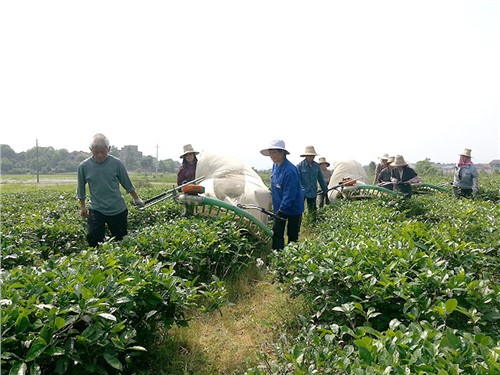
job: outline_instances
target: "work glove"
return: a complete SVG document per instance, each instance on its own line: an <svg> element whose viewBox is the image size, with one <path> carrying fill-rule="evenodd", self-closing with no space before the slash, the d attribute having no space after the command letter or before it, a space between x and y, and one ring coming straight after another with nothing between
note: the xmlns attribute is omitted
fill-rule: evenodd
<svg viewBox="0 0 500 375"><path fill-rule="evenodd" d="M134 202L135 206L139 208L144 207L144 201L143 203L142 199L138 198L134 198Z"/></svg>

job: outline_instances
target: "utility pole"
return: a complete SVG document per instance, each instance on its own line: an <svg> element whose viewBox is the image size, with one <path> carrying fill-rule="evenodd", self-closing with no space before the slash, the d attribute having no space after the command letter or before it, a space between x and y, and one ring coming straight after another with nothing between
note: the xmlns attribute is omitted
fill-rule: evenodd
<svg viewBox="0 0 500 375"><path fill-rule="evenodd" d="M36 139L36 169L37 179L37 183L39 183L39 154L38 143L38 139Z"/></svg>
<svg viewBox="0 0 500 375"><path fill-rule="evenodd" d="M158 147L159 147L157 143L156 148L156 174L158 174L158 166L159 162L158 155Z"/></svg>

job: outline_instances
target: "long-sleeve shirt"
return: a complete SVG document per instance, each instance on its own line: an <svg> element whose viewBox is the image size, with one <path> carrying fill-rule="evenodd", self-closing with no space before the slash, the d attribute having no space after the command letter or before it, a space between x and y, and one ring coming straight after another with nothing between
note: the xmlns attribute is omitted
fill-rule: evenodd
<svg viewBox="0 0 500 375"><path fill-rule="evenodd" d="M383 169L382 169L378 175L378 178L376 182L377 184L382 183L387 183L382 186L390 190L393 190L393 186L394 185L390 184L392 175L391 176L391 171L388 167Z"/></svg>
<svg viewBox="0 0 500 375"><path fill-rule="evenodd" d="M459 167L456 167L454 177L453 186L463 189L473 189L478 190L478 175L477 168L473 165L464 165Z"/></svg>
<svg viewBox="0 0 500 375"><path fill-rule="evenodd" d="M327 169L321 169L321 172L326 185L328 186L331 177L333 173L331 170Z"/></svg>
<svg viewBox="0 0 500 375"><path fill-rule="evenodd" d="M126 210L127 208L125 200L120 190L120 185L129 193L136 191L132 183L122 161L112 155L108 155L108 157L105 161L100 163L95 161L92 157L86 159L80 163L77 174L78 178L77 193L78 200L86 200L86 185L89 185L90 201L89 208L106 215L116 215Z"/></svg>
<svg viewBox="0 0 500 375"><path fill-rule="evenodd" d="M381 163L380 163L378 164L377 164L375 172L374 183L376 184L380 182L379 176L382 170L386 169L387 167L388 166Z"/></svg>
<svg viewBox="0 0 500 375"><path fill-rule="evenodd" d="M196 167L196 162L192 164L191 164L187 162L183 162L180 166L177 175L177 184L178 186L190 181L192 181L195 179Z"/></svg>
<svg viewBox="0 0 500 375"><path fill-rule="evenodd" d="M307 198L316 198L318 191L318 182L320 186L322 191L326 193L328 190L327 184L326 184L322 174L321 169L318 163L314 161L310 164L305 159L297 165L300 175L300 179L304 195Z"/></svg>
<svg viewBox="0 0 500 375"><path fill-rule="evenodd" d="M271 177L271 189L273 209L277 214L278 210L286 215L294 216L302 214L304 211L304 198L301 186L299 171L287 158L280 165L274 164L273 165Z"/></svg>
<svg viewBox="0 0 500 375"><path fill-rule="evenodd" d="M395 188L403 193L409 197L412 195L412 187L408 182L414 179L417 175L414 169L408 166L404 166L401 170L397 168L391 169L391 178L396 178L399 183Z"/></svg>

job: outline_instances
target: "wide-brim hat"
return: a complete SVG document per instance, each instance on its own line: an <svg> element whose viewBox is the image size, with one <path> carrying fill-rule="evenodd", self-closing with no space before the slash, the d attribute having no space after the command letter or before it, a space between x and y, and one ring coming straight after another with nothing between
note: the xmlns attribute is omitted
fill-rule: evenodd
<svg viewBox="0 0 500 375"><path fill-rule="evenodd" d="M399 155L397 155L394 160L390 165L394 167L399 167L408 165L404 159L403 156Z"/></svg>
<svg viewBox="0 0 500 375"><path fill-rule="evenodd" d="M300 157L311 156L315 156L319 155L315 152L315 150L313 146L306 146L304 153L300 155Z"/></svg>
<svg viewBox="0 0 500 375"><path fill-rule="evenodd" d="M465 156L471 158L472 158L471 153L471 149L469 149L465 148L463 152L460 154L458 155L463 156Z"/></svg>
<svg viewBox="0 0 500 375"><path fill-rule="evenodd" d="M321 164L326 164L328 168L330 165L330 163L326 161L326 158L325 157L321 157L318 159L318 163Z"/></svg>
<svg viewBox="0 0 500 375"><path fill-rule="evenodd" d="M395 160L395 157L393 156L389 156L387 160L387 163L390 164Z"/></svg>
<svg viewBox="0 0 500 375"><path fill-rule="evenodd" d="M285 142L282 140L271 140L269 143L268 147L265 148L260 151L261 154L266 156L270 156L269 150L273 150L271 149L277 150L281 150L285 151L286 154L291 154L286 150L285 146Z"/></svg>
<svg viewBox="0 0 500 375"><path fill-rule="evenodd" d="M194 150L191 144L187 144L183 146L183 154L181 154L180 158L183 158L186 154L193 153L198 156L199 152Z"/></svg>
<svg viewBox="0 0 500 375"><path fill-rule="evenodd" d="M387 154L384 154L380 157L378 158L381 160L388 160L389 158L389 154L385 153Z"/></svg>

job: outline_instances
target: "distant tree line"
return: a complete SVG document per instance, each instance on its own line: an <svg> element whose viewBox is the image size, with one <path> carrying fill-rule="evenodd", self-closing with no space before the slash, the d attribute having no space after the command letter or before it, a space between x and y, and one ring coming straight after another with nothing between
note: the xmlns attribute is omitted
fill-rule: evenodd
<svg viewBox="0 0 500 375"><path fill-rule="evenodd" d="M54 174L61 173L76 172L81 161L91 156L91 152L76 151L70 152L65 149L59 149L57 150L52 147L34 147L26 151L17 153L8 145L4 144L0 144L0 170L2 174L33 174L37 173L46 174ZM174 173L178 170L180 163L171 159L157 161L157 159L151 156L144 156L138 151L136 146L126 146L120 150L112 145L110 154L122 159L128 171L147 172Z"/></svg>
<svg viewBox="0 0 500 375"><path fill-rule="evenodd" d="M76 172L77 168L81 161L91 156L90 152L77 151L69 152L65 149L59 149L57 150L52 147L34 147L26 151L17 153L8 145L4 144L0 144L0 171L4 174L34 174L38 172L42 174L54 174L61 173ZM128 171L141 172L176 173L180 165L180 163L171 159L157 161L157 159L151 156L143 156L142 152L138 151L137 146L125 146L121 150L112 145L110 154L115 156L121 159L125 165ZM419 175L431 176L442 175L442 171L432 165L429 159L416 162L415 169ZM364 167L369 175L374 174L376 165L373 161Z"/></svg>

